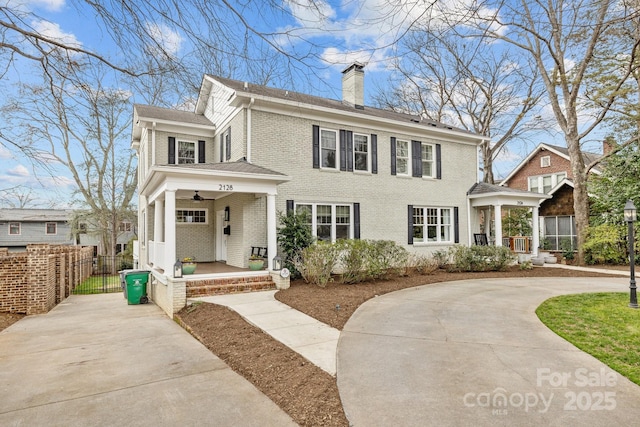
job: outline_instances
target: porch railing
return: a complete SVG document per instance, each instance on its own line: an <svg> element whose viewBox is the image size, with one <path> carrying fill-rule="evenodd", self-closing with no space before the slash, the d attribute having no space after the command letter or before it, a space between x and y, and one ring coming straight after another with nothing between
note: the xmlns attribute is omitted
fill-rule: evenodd
<svg viewBox="0 0 640 427"><path fill-rule="evenodd" d="M165 242L160 242L148 241L148 261L158 268L162 269L166 271L167 267L165 264Z"/></svg>

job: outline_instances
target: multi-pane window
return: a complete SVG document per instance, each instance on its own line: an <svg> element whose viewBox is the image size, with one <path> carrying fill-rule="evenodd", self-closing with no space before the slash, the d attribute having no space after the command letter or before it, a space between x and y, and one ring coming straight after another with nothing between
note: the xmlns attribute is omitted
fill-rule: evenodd
<svg viewBox="0 0 640 427"><path fill-rule="evenodd" d="M45 225L46 231L44 232L48 235L53 235L57 234L57 223L53 222L47 222Z"/></svg>
<svg viewBox="0 0 640 427"><path fill-rule="evenodd" d="M434 165L434 146L430 144L424 144L424 142L421 146L422 173L422 177L434 177L435 168Z"/></svg>
<svg viewBox="0 0 640 427"><path fill-rule="evenodd" d="M118 230L119 228L119 232L130 232L132 228L132 224L129 222L120 222L119 225Z"/></svg>
<svg viewBox="0 0 640 427"><path fill-rule="evenodd" d="M176 211L176 223L192 223L207 224L207 209L185 210L180 209Z"/></svg>
<svg viewBox="0 0 640 427"><path fill-rule="evenodd" d="M21 233L21 224L18 222L10 222L9 225L9 235L20 235Z"/></svg>
<svg viewBox="0 0 640 427"><path fill-rule="evenodd" d="M192 164L196 162L196 146L195 142L185 141L177 141L177 164Z"/></svg>
<svg viewBox="0 0 640 427"><path fill-rule="evenodd" d="M337 169L337 135L336 131L322 129L320 132L320 142L321 160L321 164L322 168L330 168Z"/></svg>
<svg viewBox="0 0 640 427"><path fill-rule="evenodd" d="M560 250L578 247L577 246L577 238L575 220L573 216L552 216L544 218L544 236L546 243L545 247L546 247L550 250Z"/></svg>
<svg viewBox="0 0 640 427"><path fill-rule="evenodd" d="M357 171L369 171L369 148L368 139L369 141L368 135L354 134L353 138L354 158L354 169Z"/></svg>
<svg viewBox="0 0 640 427"><path fill-rule="evenodd" d="M448 243L452 242L452 208L439 208L413 207L413 243L439 242Z"/></svg>
<svg viewBox="0 0 640 427"><path fill-rule="evenodd" d="M396 175L409 175L409 141L396 140Z"/></svg>
<svg viewBox="0 0 640 427"><path fill-rule="evenodd" d="M353 237L352 216L352 209L351 205L330 204L296 204L296 212L306 211L309 215L310 225L313 236L322 241L334 242L339 239L348 239Z"/></svg>
<svg viewBox="0 0 640 427"><path fill-rule="evenodd" d="M548 194L551 190L567 176L565 172L560 173L552 174L536 176L529 177L529 190L533 192L542 193Z"/></svg>

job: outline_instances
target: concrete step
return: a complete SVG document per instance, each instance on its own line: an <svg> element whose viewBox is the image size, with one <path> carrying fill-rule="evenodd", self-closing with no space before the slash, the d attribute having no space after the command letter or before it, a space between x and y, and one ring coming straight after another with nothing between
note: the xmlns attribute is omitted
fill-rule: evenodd
<svg viewBox="0 0 640 427"><path fill-rule="evenodd" d="M242 293L258 291L275 290L276 286L270 275L265 275L261 276L236 277L217 279L207 279L187 281L187 298L238 293Z"/></svg>

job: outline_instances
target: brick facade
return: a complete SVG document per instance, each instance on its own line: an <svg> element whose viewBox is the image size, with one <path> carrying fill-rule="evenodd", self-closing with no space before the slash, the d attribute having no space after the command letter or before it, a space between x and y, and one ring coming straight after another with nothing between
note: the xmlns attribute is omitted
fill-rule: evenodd
<svg viewBox="0 0 640 427"><path fill-rule="evenodd" d="M55 246L47 244L28 245L26 252L9 253L6 248L0 249L0 312L20 313L29 315L46 313L58 303L65 299L79 283L91 275L90 263L78 262L87 258L91 258L93 251L91 247L84 248L76 246Z"/></svg>
<svg viewBox="0 0 640 427"><path fill-rule="evenodd" d="M569 160L555 153L544 148L541 148L529 161L522 165L520 169L512 176L508 180L505 184L511 188L528 191L528 177L552 174L566 172L568 179L572 179L572 174ZM541 157L550 156L550 165L543 167L541 161Z"/></svg>

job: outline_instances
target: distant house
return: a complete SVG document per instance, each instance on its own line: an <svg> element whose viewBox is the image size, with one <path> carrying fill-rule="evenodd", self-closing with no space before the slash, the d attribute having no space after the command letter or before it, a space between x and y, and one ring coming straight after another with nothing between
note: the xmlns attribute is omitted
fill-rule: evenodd
<svg viewBox="0 0 640 427"><path fill-rule="evenodd" d="M0 209L0 247L7 247L11 251L18 251L25 250L28 244L47 243L51 244L74 245L74 241L69 223L73 212L69 210L43 209Z"/></svg>
<svg viewBox="0 0 640 427"><path fill-rule="evenodd" d="M102 240L102 232L97 224L97 222L91 215L83 211L75 211L73 218L73 232L76 236L76 243L83 246L93 246L95 255L107 253ZM137 237L137 227L136 212L131 212L131 218L120 221L116 226L117 239L116 242L116 254L126 250L128 245L131 240Z"/></svg>
<svg viewBox="0 0 640 427"><path fill-rule="evenodd" d="M563 243L570 242L574 249L577 243L574 208L573 207L573 178L568 150L564 147L541 143L502 181L501 185L514 189L523 190L549 195L550 198L541 203L539 210L539 216L542 246L549 250L563 250ZM588 164L599 158L602 154L590 153L583 153L584 163ZM602 152L607 152L610 148L605 141ZM600 168L592 168L591 173L600 174Z"/></svg>

